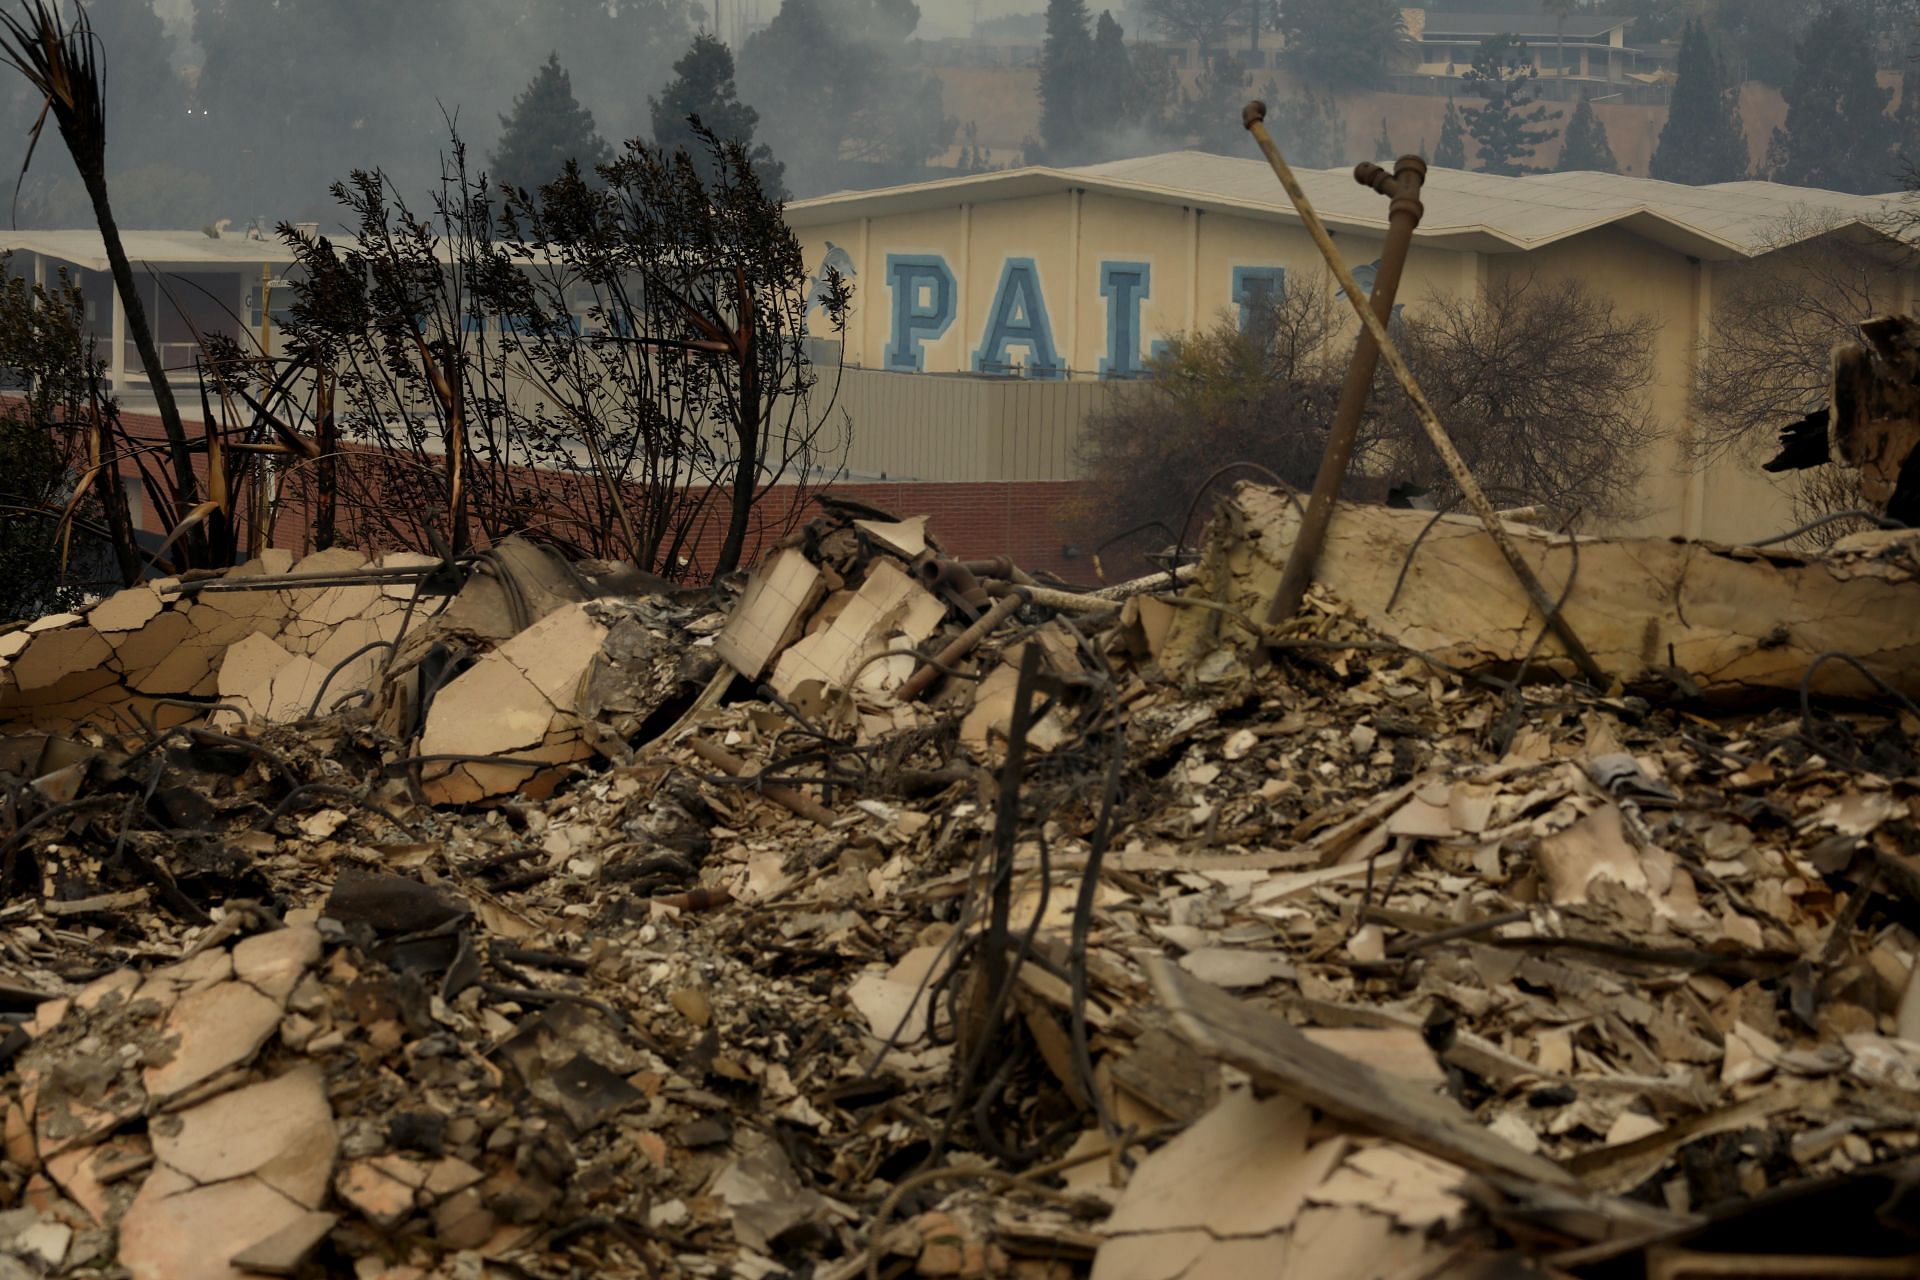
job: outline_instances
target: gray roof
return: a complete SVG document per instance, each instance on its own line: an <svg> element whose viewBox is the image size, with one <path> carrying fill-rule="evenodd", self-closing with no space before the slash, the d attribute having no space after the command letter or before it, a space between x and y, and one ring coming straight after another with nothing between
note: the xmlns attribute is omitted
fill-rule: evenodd
<svg viewBox="0 0 1920 1280"><path fill-rule="evenodd" d="M1586 13L1569 14L1562 28L1554 17L1537 9L1515 12L1453 12L1427 11L1422 38L1431 39L1454 36L1478 39L1501 33L1510 33L1534 39L1552 39L1563 36L1567 41L1582 42L1598 40L1632 20L1629 16Z"/></svg>
<svg viewBox="0 0 1920 1280"><path fill-rule="evenodd" d="M1901 195L1858 196L1758 181L1693 187L1628 176L1596 173L1563 173L1514 178L1433 167L1423 193L1426 212L1417 237L1436 246L1487 252L1525 251L1612 225L1684 253L1711 260L1756 256L1811 236L1851 227L1884 236L1902 201ZM1298 217L1265 161L1180 151L1075 168L1026 168L877 190L840 193L790 204L787 219L796 227L1082 189L1148 201L1295 223ZM1332 228L1383 234L1388 201L1355 183L1349 169L1296 171L1318 214Z"/></svg>

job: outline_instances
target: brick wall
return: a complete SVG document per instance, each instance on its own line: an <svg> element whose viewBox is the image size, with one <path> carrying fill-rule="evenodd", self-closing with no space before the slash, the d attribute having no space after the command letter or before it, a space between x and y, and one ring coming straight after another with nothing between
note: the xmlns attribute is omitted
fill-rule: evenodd
<svg viewBox="0 0 1920 1280"><path fill-rule="evenodd" d="M1071 582L1092 583L1091 539L1075 518L1075 507L1086 486L1077 481L984 481L976 482L871 482L836 484L828 491L902 516L928 515L931 534L957 559L1008 555L1024 569L1050 571ZM749 564L789 526L799 492L778 486L762 500L743 562ZM273 544L299 552L311 550L306 510L291 502L281 507L274 529ZM712 565L724 535L724 495L718 495L694 541L694 564ZM145 441L164 438L157 418L124 412L121 417L130 435ZM151 510L144 510L143 527L158 531ZM195 455L196 469L204 479L204 456ZM818 514L817 508L798 513L802 522ZM123 473L132 475L132 467L123 464Z"/></svg>

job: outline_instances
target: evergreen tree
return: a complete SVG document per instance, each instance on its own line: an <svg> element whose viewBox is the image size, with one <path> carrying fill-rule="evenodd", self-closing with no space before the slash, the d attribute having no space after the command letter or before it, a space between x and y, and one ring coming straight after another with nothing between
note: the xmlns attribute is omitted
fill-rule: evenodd
<svg viewBox="0 0 1920 1280"><path fill-rule="evenodd" d="M1537 75L1523 44L1512 33L1502 33L1481 41L1465 80L1470 89L1483 99L1486 105L1464 111L1468 131L1478 146L1481 171L1511 176L1531 171L1526 162L1538 146L1553 139L1557 130L1540 126L1553 115L1548 107L1537 102Z"/></svg>
<svg viewBox="0 0 1920 1280"><path fill-rule="evenodd" d="M1618 161L1611 147L1604 125L1600 122L1589 101L1583 97L1565 130L1563 150L1557 168L1559 172L1580 171L1615 173L1619 171Z"/></svg>
<svg viewBox="0 0 1920 1280"><path fill-rule="evenodd" d="M1774 181L1861 194L1891 190L1897 183L1895 123L1885 114L1892 90L1880 87L1866 30L1850 5L1831 0L1799 42L1794 73L1784 92L1787 105L1786 125L1773 131L1767 162Z"/></svg>
<svg viewBox="0 0 1920 1280"><path fill-rule="evenodd" d="M777 199L784 197L784 166L775 159L769 147L753 140L759 117L757 110L738 99L733 54L728 46L711 33L699 32L688 51L674 65L675 77L658 97L648 96L655 145L666 153L683 152L691 158L704 183L712 185L718 176L713 151L698 138L691 124L696 119L723 142L739 142L746 150L764 188Z"/></svg>
<svg viewBox="0 0 1920 1280"><path fill-rule="evenodd" d="M1206 69L1196 78L1194 92L1183 99L1181 112L1184 131L1197 149L1225 155L1244 155L1246 146L1245 130L1241 122L1241 111L1250 94L1251 74L1229 54L1219 54L1210 60Z"/></svg>
<svg viewBox="0 0 1920 1280"><path fill-rule="evenodd" d="M1466 128L1456 104L1449 98L1447 104L1437 146L1432 159L1435 167L1462 169L1467 167L1465 148Z"/></svg>
<svg viewBox="0 0 1920 1280"><path fill-rule="evenodd" d="M592 114L575 99L568 74L555 54L551 54L525 90L516 97L511 115L501 117L503 133L490 161L495 184L535 189L558 178L570 160L577 163L585 173L612 159L611 150L595 131Z"/></svg>
<svg viewBox="0 0 1920 1280"><path fill-rule="evenodd" d="M942 82L918 62L913 38L921 8L911 0L783 0L770 23L746 39L737 56L742 96L760 110L763 136L785 165L794 190L802 196L847 185L874 186L922 178L927 160L948 150L959 124L944 111Z"/></svg>
<svg viewBox="0 0 1920 1280"><path fill-rule="evenodd" d="M1172 71L1164 59L1151 55L1136 57L1126 44L1123 29L1109 11L1102 11L1095 24L1090 72L1082 101L1090 158L1105 159L1157 145L1163 129L1174 86Z"/></svg>
<svg viewBox="0 0 1920 1280"><path fill-rule="evenodd" d="M1040 139L1046 160L1052 163L1077 163L1083 160L1091 142L1088 99L1094 86L1092 73L1095 48L1090 19L1084 0L1047 0L1046 35L1042 50L1039 78L1041 106Z"/></svg>
<svg viewBox="0 0 1920 1280"><path fill-rule="evenodd" d="M1345 120L1332 94L1303 89L1281 98L1277 81L1270 78L1262 96L1270 104L1268 128L1285 154L1302 168L1335 168L1348 164L1351 158L1347 150Z"/></svg>
<svg viewBox="0 0 1920 1280"><path fill-rule="evenodd" d="M1369 88L1380 83L1389 69L1395 52L1407 44L1404 23L1397 0L1287 0L1281 25L1291 63L1300 73L1318 82Z"/></svg>
<svg viewBox="0 0 1920 1280"><path fill-rule="evenodd" d="M1375 161L1382 164L1389 164L1397 158L1390 135L1387 118L1382 116L1380 132L1375 142Z"/></svg>
<svg viewBox="0 0 1920 1280"><path fill-rule="evenodd" d="M1667 118L1649 166L1650 177L1698 186L1746 178L1749 166L1748 145L1738 110L1739 86L1730 84L1723 65L1713 50L1705 23L1693 19L1685 26L1678 62L1678 73Z"/></svg>

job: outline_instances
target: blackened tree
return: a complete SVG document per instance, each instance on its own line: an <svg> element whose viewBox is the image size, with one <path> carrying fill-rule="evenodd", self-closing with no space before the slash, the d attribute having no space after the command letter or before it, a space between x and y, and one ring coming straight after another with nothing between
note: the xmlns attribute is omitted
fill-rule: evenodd
<svg viewBox="0 0 1920 1280"><path fill-rule="evenodd" d="M1288 0L1281 23L1291 60L1297 71L1316 81L1344 86L1371 87L1380 83L1392 66L1396 53L1406 45L1406 33L1399 6L1392 0Z"/></svg>
<svg viewBox="0 0 1920 1280"><path fill-rule="evenodd" d="M1449 98L1446 108L1437 144L1432 159L1436 167L1464 169L1468 166L1465 148L1466 128L1456 104Z"/></svg>
<svg viewBox="0 0 1920 1280"><path fill-rule="evenodd" d="M1380 132L1374 143L1374 158L1377 162L1386 163L1397 158L1389 130L1387 118L1382 116Z"/></svg>
<svg viewBox="0 0 1920 1280"><path fill-rule="evenodd" d="M1716 56L1706 25L1694 19L1685 26L1678 62L1678 73L1667 118L1649 166L1650 177L1698 186L1746 178L1749 166L1748 144L1739 113L1739 87L1728 80L1722 61Z"/></svg>
<svg viewBox="0 0 1920 1280"><path fill-rule="evenodd" d="M714 181L714 155L695 133L694 120L724 142L742 145L768 191L778 195L784 191L784 168L767 145L754 141L760 114L738 98L734 60L730 47L713 35L702 31L674 67L675 77L658 97L648 98L655 146L667 154L685 152L693 161L703 181Z"/></svg>
<svg viewBox="0 0 1920 1280"><path fill-rule="evenodd" d="M516 97L511 115L501 117L502 136L491 158L494 180L502 185L534 190L558 177L570 162L589 170L612 159L612 150L595 131L592 114L575 99L569 75L552 53L523 92Z"/></svg>
<svg viewBox="0 0 1920 1280"><path fill-rule="evenodd" d="M1892 90L1880 87L1865 28L1849 4L1832 0L1813 22L1797 46L1795 70L1784 92L1788 110L1784 126L1773 131L1767 163L1774 181L1854 193L1884 192L1898 185L1895 126L1886 113Z"/></svg>
<svg viewBox="0 0 1920 1280"><path fill-rule="evenodd" d="M765 139L786 166L790 185L802 196L850 183L870 184L905 181L920 176L929 160L949 150L958 126L944 111L941 80L918 64L912 44L921 9L911 0L784 0L769 25L750 36L738 53L741 94L760 110Z"/></svg>
<svg viewBox="0 0 1920 1280"><path fill-rule="evenodd" d="M1583 171L1614 173L1619 171L1618 161L1611 147L1604 125L1600 122L1589 101L1583 98L1576 109L1565 131L1562 153L1556 168L1560 172Z"/></svg>
<svg viewBox="0 0 1920 1280"><path fill-rule="evenodd" d="M1482 99L1485 105L1464 111L1468 131L1477 144L1481 171L1512 176L1532 171L1528 163L1537 147L1551 140L1557 131L1542 124L1554 114L1537 100L1537 73L1520 39L1509 32L1483 39L1464 79L1469 89Z"/></svg>
<svg viewBox="0 0 1920 1280"><path fill-rule="evenodd" d="M1095 44L1085 0L1047 0L1046 33L1041 56L1038 90L1041 102L1040 153L1028 159L1056 163L1078 163L1085 159L1098 124L1091 119L1090 96L1098 86L1093 73Z"/></svg>

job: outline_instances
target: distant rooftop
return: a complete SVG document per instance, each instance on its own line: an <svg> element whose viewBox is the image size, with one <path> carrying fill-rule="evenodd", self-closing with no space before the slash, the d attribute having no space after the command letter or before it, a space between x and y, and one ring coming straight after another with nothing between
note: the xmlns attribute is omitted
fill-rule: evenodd
<svg viewBox="0 0 1920 1280"><path fill-rule="evenodd" d="M1423 196L1426 212L1416 237L1437 247L1487 252L1526 251L1612 224L1685 254L1716 260L1757 256L1796 239L1850 227L1881 235L1903 197L1853 195L1753 181L1694 187L1629 176L1575 172L1514 178L1435 167L1430 170ZM1073 189L1278 221L1298 221L1293 208L1264 161L1181 151L1074 168L1032 167L869 191L842 192L789 205L788 222L799 228L853 219L950 207L961 201L980 202L1053 194ZM1349 169L1296 171L1317 211L1328 226L1379 235L1385 231L1388 202L1354 182Z"/></svg>
<svg viewBox="0 0 1920 1280"><path fill-rule="evenodd" d="M232 232L215 239L199 231L121 230L122 244L131 262L180 268L199 266L291 263L294 255L277 236L254 240ZM35 253L97 271L110 269L102 239L97 229L0 231L0 252L22 251Z"/></svg>
<svg viewBox="0 0 1920 1280"><path fill-rule="evenodd" d="M1561 38L1576 43L1601 41L1610 33L1631 21L1631 16L1587 13L1569 14L1563 28L1553 16L1535 9L1510 12L1452 12L1426 11L1421 38L1430 40L1451 37L1478 39L1501 33L1510 33L1533 40Z"/></svg>

